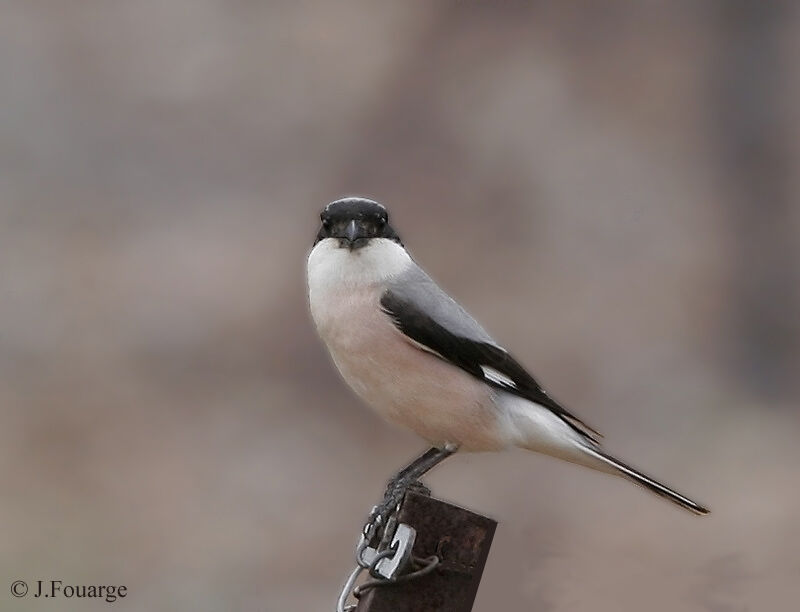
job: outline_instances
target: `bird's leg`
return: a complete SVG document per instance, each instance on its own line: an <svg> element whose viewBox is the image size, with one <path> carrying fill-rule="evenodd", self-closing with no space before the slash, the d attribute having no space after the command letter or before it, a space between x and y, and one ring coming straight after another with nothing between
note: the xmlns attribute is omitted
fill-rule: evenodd
<svg viewBox="0 0 800 612"><path fill-rule="evenodd" d="M387 488L387 495L391 492L397 489L404 489L419 487L428 489L418 481L421 477L445 459L454 453L457 447L445 446L444 448L432 447L401 470L389 481Z"/></svg>
<svg viewBox="0 0 800 612"><path fill-rule="evenodd" d="M447 444L442 448L432 447L401 470L389 481L383 500L373 511L370 516L370 523L375 524L386 525L389 518L396 510L408 490L417 490L429 495L430 490L418 480L434 467L456 452L458 448L456 445Z"/></svg>

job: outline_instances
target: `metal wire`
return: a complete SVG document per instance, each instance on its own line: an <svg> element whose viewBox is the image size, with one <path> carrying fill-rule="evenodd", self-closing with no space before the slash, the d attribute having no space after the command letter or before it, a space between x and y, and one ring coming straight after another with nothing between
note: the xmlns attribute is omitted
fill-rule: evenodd
<svg viewBox="0 0 800 612"><path fill-rule="evenodd" d="M354 612L358 604L347 605L347 600L351 594L358 599L370 590L409 582L424 577L436 569L440 563L440 558L436 555L423 559L412 556L409 564L420 569L392 578L385 578L377 572L377 565L384 559L390 558L399 552L397 548L387 548L378 552L368 546L376 535L380 525L380 520L368 522L362 531L355 553L357 565L348 577L337 601L336 612ZM393 513L387 521L386 527L380 541L386 543L388 531L393 531L397 524L396 517ZM372 579L366 581L358 586L354 586L363 571L368 572ZM373 554L370 559L365 559L364 554L371 550ZM391 533L387 539L391 541Z"/></svg>
<svg viewBox="0 0 800 612"><path fill-rule="evenodd" d="M385 579L377 571L377 566L382 559L393 557L398 550L391 548L376 554L373 560L369 566L368 571L371 576L376 579Z"/></svg>
<svg viewBox="0 0 800 612"><path fill-rule="evenodd" d="M346 605L346 601L354 587L356 581L364 568L357 566L349 576L337 601L337 612L352 612L357 606L358 604Z"/></svg>
<svg viewBox="0 0 800 612"><path fill-rule="evenodd" d="M425 559L414 559L415 564L424 564L422 568L413 572L391 579L380 577L365 582L353 589L353 595L358 599L369 590L380 587L392 586L409 582L429 574L436 569L440 562L440 558L434 555Z"/></svg>

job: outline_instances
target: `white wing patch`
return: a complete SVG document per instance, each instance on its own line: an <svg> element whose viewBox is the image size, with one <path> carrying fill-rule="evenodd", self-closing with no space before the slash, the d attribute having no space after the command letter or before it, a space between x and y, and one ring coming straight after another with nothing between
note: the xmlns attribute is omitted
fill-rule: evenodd
<svg viewBox="0 0 800 612"><path fill-rule="evenodd" d="M504 386L516 389L516 385L514 381L500 372L491 367L482 365L481 368L483 372L485 379Z"/></svg>
<svg viewBox="0 0 800 612"><path fill-rule="evenodd" d="M405 338L412 346L432 355L438 358L446 361L442 355L436 351L425 345L416 341L413 339L403 334Z"/></svg>

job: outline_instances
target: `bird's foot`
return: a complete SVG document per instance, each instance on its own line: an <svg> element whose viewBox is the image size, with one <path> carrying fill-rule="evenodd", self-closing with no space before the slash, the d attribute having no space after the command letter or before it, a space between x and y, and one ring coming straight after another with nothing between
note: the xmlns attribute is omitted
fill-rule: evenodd
<svg viewBox="0 0 800 612"><path fill-rule="evenodd" d="M407 486L404 493L407 492L412 492L417 493L423 496L431 496L431 489L418 480L412 480Z"/></svg>
<svg viewBox="0 0 800 612"><path fill-rule="evenodd" d="M382 542L391 537L395 520L395 516L403 499L409 490L424 495L430 495L430 489L415 478L393 478L388 485L383 499L380 504L376 505L370 514L367 525L369 531Z"/></svg>
<svg viewBox="0 0 800 612"><path fill-rule="evenodd" d="M412 477L396 477L389 481L385 493L383 501L379 506L382 510L395 512L399 510L399 506L407 492L411 491L425 495L430 495L430 489L417 479Z"/></svg>

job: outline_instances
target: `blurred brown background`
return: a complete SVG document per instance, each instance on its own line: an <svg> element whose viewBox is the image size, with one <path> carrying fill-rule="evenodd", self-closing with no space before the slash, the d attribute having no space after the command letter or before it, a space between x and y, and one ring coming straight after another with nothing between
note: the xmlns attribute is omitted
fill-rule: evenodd
<svg viewBox="0 0 800 612"><path fill-rule="evenodd" d="M305 302L304 263L323 205L345 194L364 194L386 203L407 245L424 266L540 378L551 393L605 433L610 449L712 507L711 517L697 519L618 480L526 453L458 456L429 477L435 493L501 520L475 610L624 610L733 612L790 609L800 595L798 448L800 383L800 172L800 11L796 3L748 2L258 2L253 0L5 1L0 9L0 523L0 609L83 610L108 603L12 599L7 587L16 579L128 585L129 596L113 605L122 610L332 610L363 519L391 473L425 445L377 420L340 382L310 324Z"/></svg>

